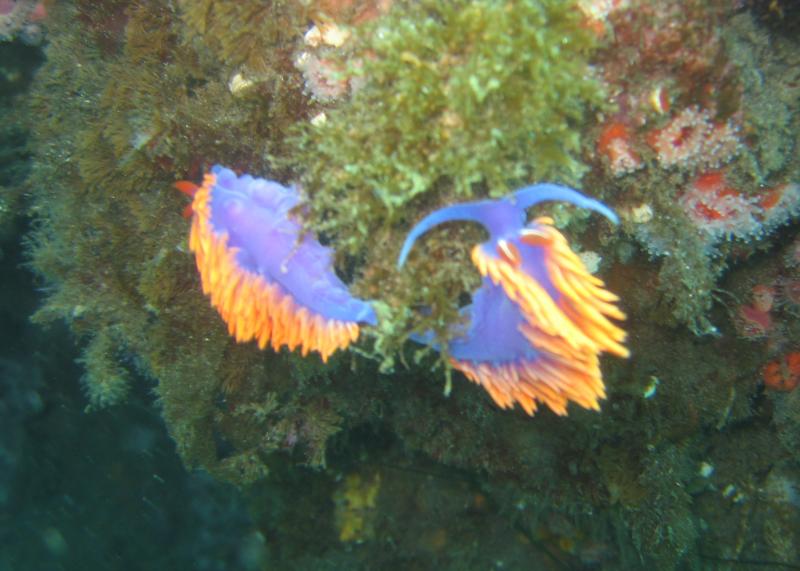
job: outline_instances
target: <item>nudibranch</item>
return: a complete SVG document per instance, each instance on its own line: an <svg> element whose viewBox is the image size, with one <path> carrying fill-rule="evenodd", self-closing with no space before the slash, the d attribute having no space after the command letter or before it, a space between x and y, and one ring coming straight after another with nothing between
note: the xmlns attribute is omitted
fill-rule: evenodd
<svg viewBox="0 0 800 571"><path fill-rule="evenodd" d="M195 255L203 289L228 326L229 333L240 343L255 339L262 350L269 342L275 351L285 345L291 350L300 347L303 355L316 350L325 362L333 352L347 346L358 338L361 324L375 325L376 315L370 304L351 295L346 286L333 270L332 252L309 233L305 233L290 212L301 200L296 188L285 187L276 182L245 175L239 177L229 169L216 165L205 176L201 187L185 181L177 183L177 188L193 197L191 208L193 215L189 245Z"/></svg>
<svg viewBox="0 0 800 571"><path fill-rule="evenodd" d="M599 362L600 353L607 352L623 357L630 355L624 344L626 333L611 320L623 320L626 316L617 306L618 297L606 289L602 280L590 274L549 217L540 217L526 225L526 209L542 201L563 201L598 212L616 224L617 216L605 205L568 187L546 183L525 187L502 199L452 205L429 214L410 231L399 256L398 267L403 266L416 240L433 227L450 221L471 221L481 224L489 233L489 240L475 246L471 252L473 262L483 277L481 286L473 294L472 304L461 311L470 319L467 331L455 333L447 348L453 366L474 382L484 387L501 408L511 408L516 402L531 416L542 402L559 415L567 415L567 403L571 400L586 408L599 410L598 400L606 397ZM430 334L421 337L424 342L431 342Z"/></svg>

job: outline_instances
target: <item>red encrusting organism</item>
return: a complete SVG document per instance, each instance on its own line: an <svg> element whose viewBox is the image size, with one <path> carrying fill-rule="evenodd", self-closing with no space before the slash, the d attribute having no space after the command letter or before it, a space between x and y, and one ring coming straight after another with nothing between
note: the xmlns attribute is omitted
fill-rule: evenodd
<svg viewBox="0 0 800 571"><path fill-rule="evenodd" d="M597 142L597 149L600 155L607 159L610 170L614 175L618 176L632 172L643 166L642 160L633 149L630 130L623 122L613 121L606 125L601 132Z"/></svg>
<svg viewBox="0 0 800 571"><path fill-rule="evenodd" d="M699 174L686 188L678 199L691 221L712 240L724 238L752 236L761 231L761 225L758 216L760 209L754 200L746 196L728 184L725 174L721 171L712 171Z"/></svg>
<svg viewBox="0 0 800 571"><path fill-rule="evenodd" d="M793 351L788 353L780 358L766 364L762 369L762 378L766 387L773 390L787 392L794 390L800 383L800 352Z"/></svg>
<svg viewBox="0 0 800 571"><path fill-rule="evenodd" d="M774 327L774 323L771 314L753 305L742 305L738 309L733 319L737 331L740 337L747 339L762 339L767 337L772 331Z"/></svg>

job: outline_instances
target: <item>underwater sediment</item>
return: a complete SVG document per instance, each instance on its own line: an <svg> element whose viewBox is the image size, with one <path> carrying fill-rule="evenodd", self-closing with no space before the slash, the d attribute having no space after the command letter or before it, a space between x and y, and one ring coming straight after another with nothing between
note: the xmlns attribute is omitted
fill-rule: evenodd
<svg viewBox="0 0 800 571"><path fill-rule="evenodd" d="M298 511L327 501L328 557L359 543L358 562L437 560L443 567L472 568L482 557L468 546L482 533L513 536L514 562L546 552L554 568L692 568L756 560L796 565L798 456L800 271L798 117L800 47L778 20L753 4L691 0L609 2L540 0L467 2L186 0L174 2L73 1L47 4L45 60L24 98L32 159L21 200L34 222L27 239L31 266L47 287L36 322L65 321L82 344L83 386L90 411L122 406L134 385L150 386L183 463L240 486L254 497L269 492L299 496ZM535 206L530 216L549 216L588 269L619 297L631 358L599 357L600 349L570 353L602 370L600 412L567 405L568 416L498 409L483 389L465 382L446 355L412 340L428 339L438 348L453 347L471 294L486 286L469 253L486 238L476 224L442 225L425 234L401 270L396 263L408 231L432 211L472 201L498 201L518 188L543 181L570 186L602 201L620 217L617 227L561 202ZM329 356L237 341L223 319L239 313L205 297L190 242L185 198L173 188L177 181L200 182L216 163L297 190L296 227L330 250L337 279L375 310L353 343ZM290 483L293 470L320 487L306 498ZM297 533L283 555L287 566L307 539ZM559 342L528 336L558 355ZM269 520L254 503L254 521Z"/></svg>

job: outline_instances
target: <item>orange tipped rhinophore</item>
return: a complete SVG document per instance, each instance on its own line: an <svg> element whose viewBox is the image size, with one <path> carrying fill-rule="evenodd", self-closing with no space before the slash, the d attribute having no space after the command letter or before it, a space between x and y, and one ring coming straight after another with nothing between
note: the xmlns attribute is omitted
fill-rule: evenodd
<svg viewBox="0 0 800 571"><path fill-rule="evenodd" d="M204 291L227 324L229 333L241 342L256 340L261 349L269 343L275 351L285 345L291 350L299 347L304 355L311 351L318 351L325 362L334 351L346 347L359 337L360 323L375 324L376 317L369 303L354 298L333 271L331 252L309 235L301 235L301 226L290 218L289 211L300 201L297 192L274 182L248 176L238 177L228 169L216 165L204 178L203 186L191 188L185 184L178 189L193 195L190 249L194 252Z"/></svg>

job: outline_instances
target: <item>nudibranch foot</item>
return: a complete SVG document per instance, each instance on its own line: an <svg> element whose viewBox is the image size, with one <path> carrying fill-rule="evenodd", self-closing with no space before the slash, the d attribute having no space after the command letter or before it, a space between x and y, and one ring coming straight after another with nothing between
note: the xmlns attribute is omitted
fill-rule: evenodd
<svg viewBox="0 0 800 571"><path fill-rule="evenodd" d="M195 255L203 290L227 324L229 333L239 342L255 340L262 349L269 344L275 351L285 346L292 350L299 348L304 356L315 350L325 362L336 350L345 348L359 337L361 323L376 324L376 317L371 305L352 296L333 271L331 252L312 237L301 233L301 226L290 217L290 210L300 201L297 191L266 180L246 176L238 177L230 170L216 165L204 178L202 186L197 187L189 183L179 183L178 188L193 196L192 208L193 218L189 247Z"/></svg>
<svg viewBox="0 0 800 571"><path fill-rule="evenodd" d="M605 393L598 357L604 351L626 358L630 353L624 345L626 333L611 320L625 320L625 315L615 304L619 298L606 289L603 281L589 273L580 259L570 248L565 237L553 225L552 218L540 217L527 226L525 208L545 200L561 200L599 212L616 223L617 217L608 207L567 187L551 184L540 184L524 188L501 200L488 200L445 207L428 215L410 231L399 256L399 266L403 265L416 239L438 224L456 220L477 222L488 230L490 240L473 248L471 257L483 279L482 285L473 295L473 304L462 311L471 318L467 334L454 336L447 348L453 365L473 381L483 386L501 408L511 408L516 402L531 416L542 402L559 415L566 415L569 400L589 409L598 410Z"/></svg>

